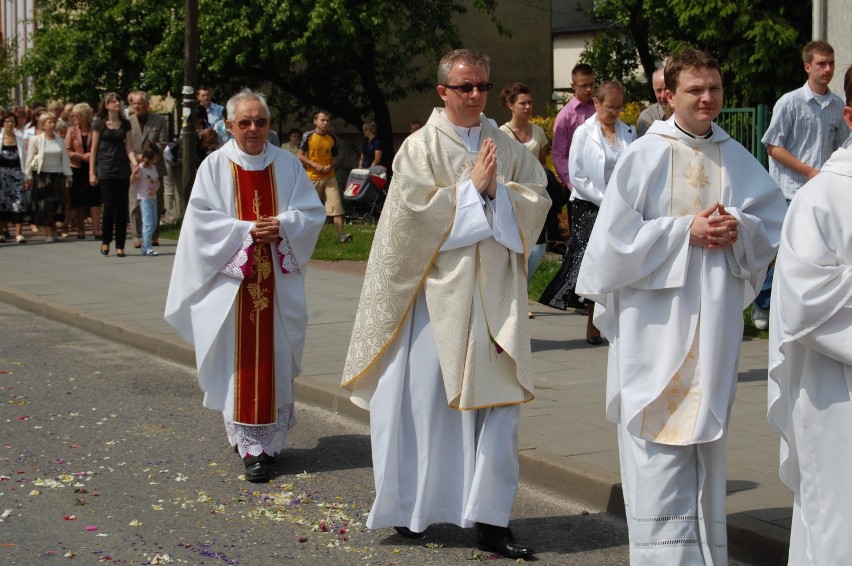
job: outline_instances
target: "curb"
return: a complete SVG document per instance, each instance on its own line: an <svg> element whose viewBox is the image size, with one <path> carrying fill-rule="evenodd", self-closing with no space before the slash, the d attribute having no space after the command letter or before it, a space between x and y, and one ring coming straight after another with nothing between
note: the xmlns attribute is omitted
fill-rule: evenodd
<svg viewBox="0 0 852 566"><path fill-rule="evenodd" d="M567 497L590 507L624 519L625 515L620 475L578 462L567 462L565 458L539 449L522 449L519 454L520 480L538 490L560 497ZM194 350L182 341L175 343L153 334L128 328L97 318L68 306L44 301L33 295L0 286L0 301L49 319L76 327L101 337L130 346L172 362L195 368ZM729 555L756 565L768 565L786 564L789 542L786 534L764 522L742 514L734 514L727 517ZM369 426L369 413L353 404L344 388L330 389L304 380L304 374L294 380L294 395L300 401L332 412Z"/></svg>

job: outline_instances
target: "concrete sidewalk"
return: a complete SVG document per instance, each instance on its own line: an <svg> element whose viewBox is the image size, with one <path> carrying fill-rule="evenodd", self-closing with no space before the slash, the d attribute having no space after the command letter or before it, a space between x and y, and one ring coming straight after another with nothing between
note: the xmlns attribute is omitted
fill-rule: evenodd
<svg viewBox="0 0 852 566"><path fill-rule="evenodd" d="M530 321L537 399L523 408L520 435L521 481L583 502L592 508L623 515L615 427L604 418L606 347L591 347L585 343L585 317L530 304L537 317ZM101 256L98 243L90 238L45 244L42 237L28 235L29 244L0 243L0 299L48 318L64 322L177 362L194 365L193 352L162 319L175 245L164 241L158 257L142 257L128 240L128 257ZM745 340L742 348L737 399L734 405L728 442L728 525L731 554L756 564L785 564L791 516L792 494L778 479L778 436L766 420L767 343L763 340ZM364 264L312 262L307 280L309 323L303 366L305 373L296 380L296 401L310 403L367 422L368 413L353 406L339 383L362 282Z"/></svg>

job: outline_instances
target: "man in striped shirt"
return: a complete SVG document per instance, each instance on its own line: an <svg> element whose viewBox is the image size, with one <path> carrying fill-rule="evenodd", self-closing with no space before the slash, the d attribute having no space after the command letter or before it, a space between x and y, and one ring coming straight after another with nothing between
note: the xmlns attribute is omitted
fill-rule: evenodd
<svg viewBox="0 0 852 566"><path fill-rule="evenodd" d="M769 156L769 173L781 188L788 203L802 185L817 174L822 165L844 142L849 134L843 119L844 100L829 90L828 85L833 78L835 67L835 57L833 47L824 41L811 41L803 47L804 69L808 77L805 85L782 96L775 105L770 124L762 139ZM771 267L761 291L752 307L752 319L756 328L763 330L767 328L773 272Z"/></svg>

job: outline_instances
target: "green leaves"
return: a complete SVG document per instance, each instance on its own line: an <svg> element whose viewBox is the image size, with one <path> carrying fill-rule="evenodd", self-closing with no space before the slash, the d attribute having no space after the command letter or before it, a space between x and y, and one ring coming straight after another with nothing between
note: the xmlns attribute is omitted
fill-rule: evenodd
<svg viewBox="0 0 852 566"><path fill-rule="evenodd" d="M804 80L800 52L810 33L810 4L788 0L707 0L700 2L689 0L599 0L592 11L598 20L610 24L607 34L593 42L584 58L602 68L604 78L630 79L630 53L641 63L646 75L670 52L683 46L697 47L713 53L722 65L725 84L725 104L733 105L771 104L783 93L801 84Z"/></svg>

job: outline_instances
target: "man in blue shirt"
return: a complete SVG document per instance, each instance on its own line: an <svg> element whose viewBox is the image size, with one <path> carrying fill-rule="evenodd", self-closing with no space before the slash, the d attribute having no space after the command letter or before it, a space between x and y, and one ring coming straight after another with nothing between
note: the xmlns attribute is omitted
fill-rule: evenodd
<svg viewBox="0 0 852 566"><path fill-rule="evenodd" d="M788 203L802 185L817 174L822 165L844 142L849 135L843 117L844 100L829 90L828 85L833 78L835 67L835 57L833 47L824 41L811 41L803 47L804 69L808 77L805 85L782 96L776 103L770 124L762 139L769 156L769 172L781 189ZM768 314L774 269L770 269L760 293L752 305L752 319L756 329L765 330L768 326Z"/></svg>

